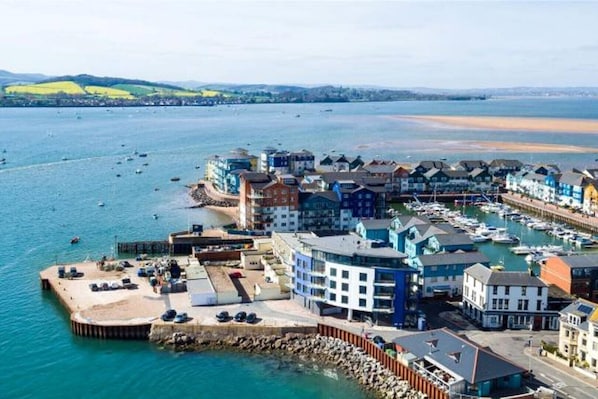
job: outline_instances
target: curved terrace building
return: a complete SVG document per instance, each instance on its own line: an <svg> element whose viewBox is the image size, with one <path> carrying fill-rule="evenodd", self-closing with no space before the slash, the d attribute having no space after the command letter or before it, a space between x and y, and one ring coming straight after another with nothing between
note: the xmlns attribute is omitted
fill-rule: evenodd
<svg viewBox="0 0 598 399"><path fill-rule="evenodd" d="M393 325L398 327L415 324L417 317L417 271L404 264L405 255L385 246L380 246L379 242L365 239L354 234L327 236L319 237L313 233L280 233L276 232L272 235L274 253L287 265L287 274L290 278L291 297L305 307L317 314L342 314L349 320L359 319Z"/></svg>

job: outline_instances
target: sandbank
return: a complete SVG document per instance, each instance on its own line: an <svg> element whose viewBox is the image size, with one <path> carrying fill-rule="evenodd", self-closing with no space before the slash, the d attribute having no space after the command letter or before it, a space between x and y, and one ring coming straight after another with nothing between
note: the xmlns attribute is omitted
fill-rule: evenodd
<svg viewBox="0 0 598 399"><path fill-rule="evenodd" d="M420 152L435 153L446 153L449 151L465 153L485 152L536 153L598 153L598 147L588 147L569 145L554 144L531 142L512 142L490 141L458 140L431 140L421 139L419 140L411 140L409 144L416 150ZM406 145L405 141L398 140L396 141L388 141L367 143L363 143L356 146L356 150L372 150L377 148L386 149L405 149Z"/></svg>
<svg viewBox="0 0 598 399"><path fill-rule="evenodd" d="M475 116L450 116L428 115L423 116L407 115L395 115L390 118L399 119L403 119L424 122L430 122L451 127L469 128L491 130L505 130L539 132L552 132L573 133L598 134L598 120L584 119L548 118L524 117L497 117Z"/></svg>

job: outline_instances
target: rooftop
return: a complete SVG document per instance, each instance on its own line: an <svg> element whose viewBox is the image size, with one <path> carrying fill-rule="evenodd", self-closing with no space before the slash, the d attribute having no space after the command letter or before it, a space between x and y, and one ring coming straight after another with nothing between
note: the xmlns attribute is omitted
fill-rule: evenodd
<svg viewBox="0 0 598 399"><path fill-rule="evenodd" d="M471 384L524 372L525 370L487 349L481 347L465 338L454 333L444 328L401 337L394 340L403 350L414 355L419 359L423 358L455 373Z"/></svg>

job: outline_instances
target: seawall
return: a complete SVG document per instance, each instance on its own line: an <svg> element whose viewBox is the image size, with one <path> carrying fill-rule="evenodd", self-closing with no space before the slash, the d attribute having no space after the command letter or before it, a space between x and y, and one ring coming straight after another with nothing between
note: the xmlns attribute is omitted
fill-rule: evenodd
<svg viewBox="0 0 598 399"><path fill-rule="evenodd" d="M598 217L586 215L579 213L571 212L573 211L551 204L547 204L542 201L515 194L502 194L502 201L507 204L540 216L545 219L562 222L581 229L594 233L598 233Z"/></svg>

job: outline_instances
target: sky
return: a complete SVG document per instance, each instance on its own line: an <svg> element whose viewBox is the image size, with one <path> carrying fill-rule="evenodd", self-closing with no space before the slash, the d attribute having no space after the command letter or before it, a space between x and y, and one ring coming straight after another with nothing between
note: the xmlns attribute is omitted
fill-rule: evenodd
<svg viewBox="0 0 598 399"><path fill-rule="evenodd" d="M88 74L162 81L196 81L210 83L323 84L357 86L453 88L509 87L524 86L547 87L598 86L598 1L407 1L289 1L113 0L0 0L0 69L21 73L42 73L47 75Z"/></svg>

